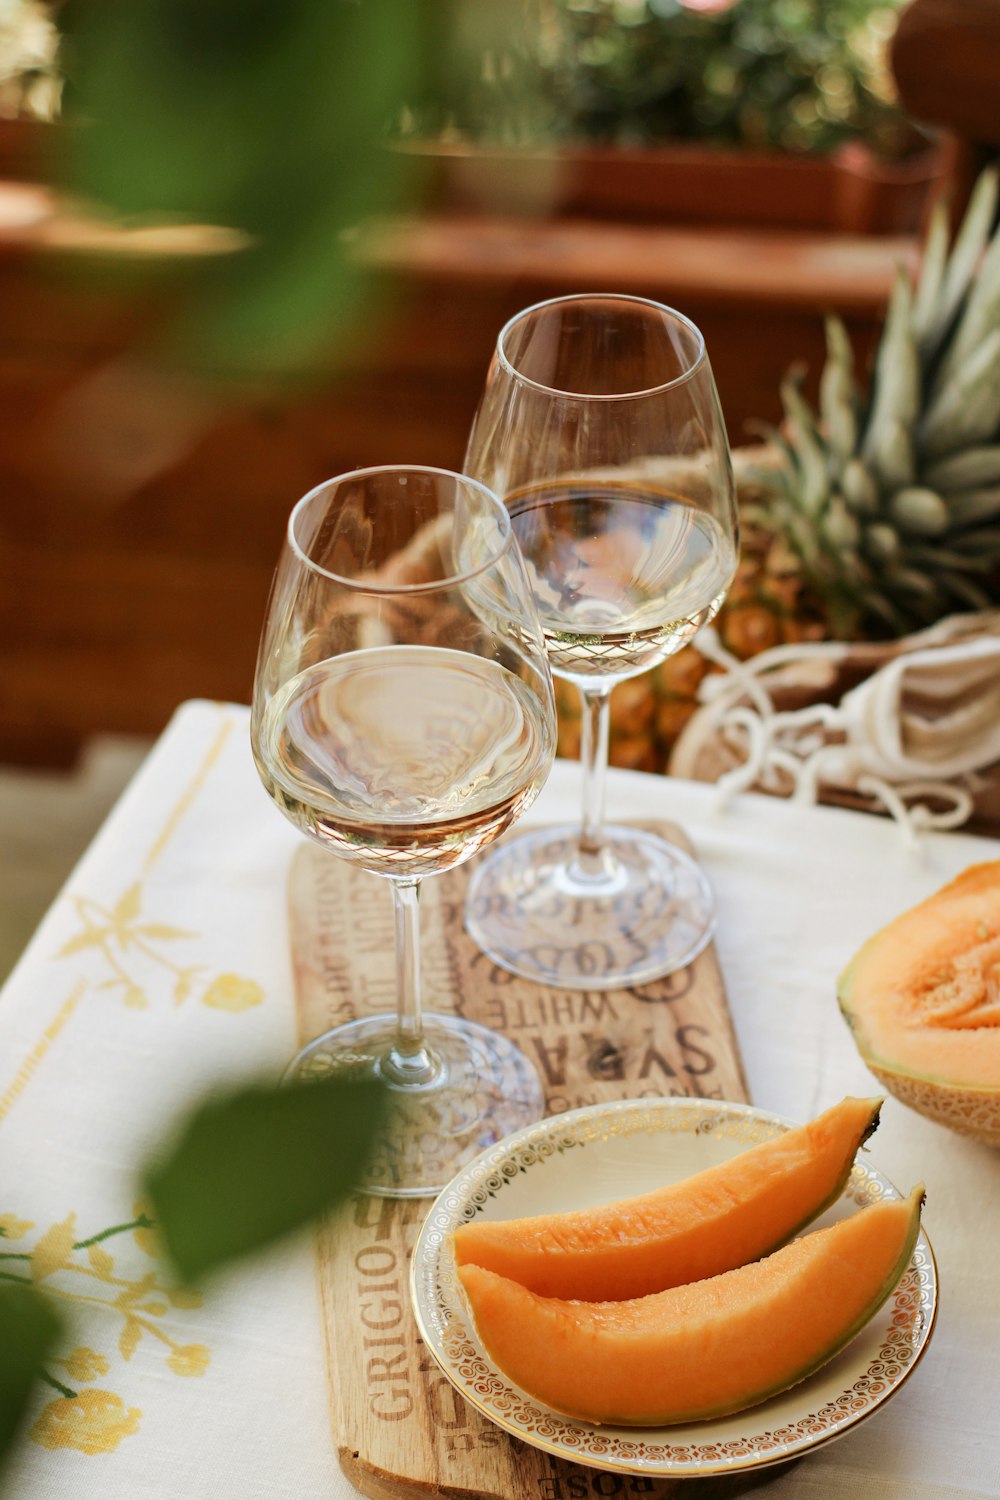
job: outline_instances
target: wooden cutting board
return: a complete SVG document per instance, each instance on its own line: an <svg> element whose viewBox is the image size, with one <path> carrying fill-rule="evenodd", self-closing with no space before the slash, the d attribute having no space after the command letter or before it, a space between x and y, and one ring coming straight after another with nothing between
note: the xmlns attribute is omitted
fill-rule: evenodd
<svg viewBox="0 0 1000 1500"><path fill-rule="evenodd" d="M328 1363L332 1424L341 1467L350 1481L374 1500L411 1500L444 1494L459 1500L591 1500L592 1496L675 1495L680 1483L691 1496L742 1494L749 1486L748 1475L679 1482L608 1473L559 1461L501 1431L464 1402L430 1358L417 1335L408 1295L408 1259L430 1201L380 1199L359 1194L318 1237L318 1272ZM427 1009L455 1010L514 1039L535 1063L544 1082L549 1113L641 1094L749 1100L719 967L711 946L688 969L633 991L580 992L542 987L498 969L473 945L462 924L468 866L426 881L421 897L423 985ZM394 1009L392 896L386 883L357 871L316 845L304 845L293 861L289 890L291 935L301 1042L363 1013ZM685 843L677 828L661 827L674 842Z"/></svg>

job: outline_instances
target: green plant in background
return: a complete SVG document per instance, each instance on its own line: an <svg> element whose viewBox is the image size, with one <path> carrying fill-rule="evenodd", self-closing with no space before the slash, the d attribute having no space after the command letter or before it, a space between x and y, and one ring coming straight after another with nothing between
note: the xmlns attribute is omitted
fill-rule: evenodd
<svg viewBox="0 0 1000 1500"><path fill-rule="evenodd" d="M240 380L292 373L332 358L343 339L361 337L371 309L367 283L349 240L359 222L399 204L412 165L384 146L406 98L426 92L443 22L440 5L424 0L326 0L99 0L68 0L59 12L69 186L128 224L209 224L234 230L242 247L225 254L189 258L183 273L170 266L176 313L161 350L177 364Z"/></svg>
<svg viewBox="0 0 1000 1500"><path fill-rule="evenodd" d="M156 122L172 107L190 123L189 137L204 141L198 126L210 124L221 149L183 167L193 182L232 164L225 141L231 131L245 139L251 99L263 100L257 120L276 126L256 138L260 185L284 158L293 174L324 169L328 185L348 169L340 190L386 187L385 169L362 171L381 129L515 147L586 140L638 147L676 139L824 154L855 138L891 159L921 143L896 103L886 50L904 0L508 0L492 5L471 0L384 0L378 5L292 1L277 7L232 0L88 4L83 0L48 6L43 0L0 0L0 112L51 116L58 107L64 72L68 75L66 113L96 119L98 138L122 140L116 122L132 118L136 157L143 141L153 150L145 180L152 185L163 165L159 151L175 152L181 137L174 128L160 141ZM87 174L103 202L136 202L135 185L112 180L88 151ZM326 130L332 114L340 127L356 117L362 154L354 161L336 155L350 134L339 129L335 144ZM322 79L329 85L328 110L312 113ZM225 78L213 72L221 48L232 65ZM53 16L67 37L61 55ZM303 151L306 120L312 162ZM369 29L379 35L377 49L364 36Z"/></svg>
<svg viewBox="0 0 1000 1500"><path fill-rule="evenodd" d="M786 420L777 440L784 458L775 472L757 476L764 490L748 514L774 540L763 573L798 581L835 638L902 635L952 612L994 607L1000 595L1000 231L994 229L998 204L998 173L989 169L980 177L959 231L950 245L945 204L939 203L931 220L917 285L900 269L888 310L870 390L864 392L856 379L849 340L839 318L827 322L828 359L821 377L818 413L802 396L800 372L791 373L782 386Z"/></svg>
<svg viewBox="0 0 1000 1500"><path fill-rule="evenodd" d="M412 132L515 146L535 145L542 141L593 141L640 147L678 138L730 146L824 153L859 137L886 158L900 155L918 139L896 104L885 53L903 0L534 0L532 23L485 50L475 89L469 87L469 74L439 100L440 113L414 111L407 122Z"/></svg>

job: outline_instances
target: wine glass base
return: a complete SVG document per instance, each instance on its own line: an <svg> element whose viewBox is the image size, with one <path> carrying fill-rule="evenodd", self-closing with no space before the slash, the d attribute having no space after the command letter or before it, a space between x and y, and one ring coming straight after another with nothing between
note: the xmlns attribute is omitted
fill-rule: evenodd
<svg viewBox="0 0 1000 1500"><path fill-rule="evenodd" d="M579 844L579 827L545 828L513 838L477 865L470 882L464 919L470 936L494 963L523 977L552 987L596 990L635 987L685 967L707 946L714 928L714 899L704 874L689 855L653 832L611 825L605 829L601 856L583 856Z"/></svg>
<svg viewBox="0 0 1000 1500"><path fill-rule="evenodd" d="M402 1087L387 1077L382 1065L398 1039L396 1017L388 1014L357 1019L320 1035L300 1051L289 1066L286 1076L317 1077L340 1073L351 1078L374 1077L389 1085L388 1117L357 1190L373 1195L404 1198L436 1195L466 1163L506 1135L540 1119L544 1113L544 1092L536 1070L519 1048L500 1033L453 1015L424 1014L422 1028L424 1045L441 1066L429 1082Z"/></svg>

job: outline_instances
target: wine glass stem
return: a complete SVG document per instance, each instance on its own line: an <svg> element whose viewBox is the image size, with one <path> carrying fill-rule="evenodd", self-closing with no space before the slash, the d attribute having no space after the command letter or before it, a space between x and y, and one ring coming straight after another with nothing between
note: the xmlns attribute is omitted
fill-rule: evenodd
<svg viewBox="0 0 1000 1500"><path fill-rule="evenodd" d="M380 1072L388 1085L404 1088L429 1086L438 1080L442 1067L441 1062L426 1045L423 1034L421 1001L419 907L420 881L415 878L390 878L394 908L397 1004L397 1027L393 1046L380 1060Z"/></svg>
<svg viewBox="0 0 1000 1500"><path fill-rule="evenodd" d="M604 842L603 827L604 823L610 724L610 690L585 688L581 686L582 710L581 739L581 757L583 788L583 808L580 841L580 853L585 859L601 857Z"/></svg>

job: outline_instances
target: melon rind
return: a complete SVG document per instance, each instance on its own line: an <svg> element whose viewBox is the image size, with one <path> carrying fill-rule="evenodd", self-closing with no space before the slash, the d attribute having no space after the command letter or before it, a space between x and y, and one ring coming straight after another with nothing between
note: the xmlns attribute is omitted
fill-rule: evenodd
<svg viewBox="0 0 1000 1500"><path fill-rule="evenodd" d="M1000 1092L967 1088L954 1084L895 1072L866 1059L868 1068L885 1089L902 1103L922 1115L959 1133L995 1147L1000 1147Z"/></svg>

